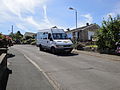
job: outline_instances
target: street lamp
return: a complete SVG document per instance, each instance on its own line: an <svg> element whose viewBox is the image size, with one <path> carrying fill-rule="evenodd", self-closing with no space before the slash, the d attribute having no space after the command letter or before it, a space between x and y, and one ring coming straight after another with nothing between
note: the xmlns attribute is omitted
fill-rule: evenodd
<svg viewBox="0 0 120 90"><path fill-rule="evenodd" d="M76 29L77 27L77 10L71 7L69 7L70 10L74 10L75 11L76 21Z"/></svg>

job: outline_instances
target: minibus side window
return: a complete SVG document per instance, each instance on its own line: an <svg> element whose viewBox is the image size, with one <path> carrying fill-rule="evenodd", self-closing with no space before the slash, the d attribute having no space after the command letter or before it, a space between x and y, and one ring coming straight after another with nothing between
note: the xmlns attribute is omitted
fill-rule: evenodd
<svg viewBox="0 0 120 90"><path fill-rule="evenodd" d="M43 33L43 39L47 39L48 35L48 33Z"/></svg>
<svg viewBox="0 0 120 90"><path fill-rule="evenodd" d="M51 34L50 32L48 35L48 39L51 41L53 41Z"/></svg>

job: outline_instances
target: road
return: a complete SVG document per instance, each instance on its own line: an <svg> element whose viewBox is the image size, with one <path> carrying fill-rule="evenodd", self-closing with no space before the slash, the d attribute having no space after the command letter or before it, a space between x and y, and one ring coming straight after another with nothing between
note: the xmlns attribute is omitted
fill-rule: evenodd
<svg viewBox="0 0 120 90"><path fill-rule="evenodd" d="M10 50L9 48L9 53L13 53L8 55L11 56L7 59L8 61L8 68L12 70L12 74L9 75L9 77L6 90L55 90L52 85L48 82L47 78L43 75L42 71L41 71L34 66L34 65L30 63L24 55L23 53L22 55L22 53L18 51L13 48L11 48Z"/></svg>
<svg viewBox="0 0 120 90"><path fill-rule="evenodd" d="M52 84L53 81L53 85L63 90L120 90L120 62L118 61L113 61L108 59L104 59L99 57L88 55L80 53L81 54L75 54L73 53L69 55L55 55L48 52L43 51L39 51L38 47L29 45L16 45L12 47L11 48L19 51L25 55L27 59L32 60L33 63L36 68L38 68L39 67L44 74L48 76L47 77Z"/></svg>

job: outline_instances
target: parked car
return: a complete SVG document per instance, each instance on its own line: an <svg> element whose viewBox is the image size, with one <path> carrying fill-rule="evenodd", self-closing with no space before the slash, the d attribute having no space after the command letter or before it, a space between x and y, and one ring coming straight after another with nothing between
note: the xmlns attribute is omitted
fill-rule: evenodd
<svg viewBox="0 0 120 90"><path fill-rule="evenodd" d="M119 54L120 54L120 41L116 43L116 53Z"/></svg>

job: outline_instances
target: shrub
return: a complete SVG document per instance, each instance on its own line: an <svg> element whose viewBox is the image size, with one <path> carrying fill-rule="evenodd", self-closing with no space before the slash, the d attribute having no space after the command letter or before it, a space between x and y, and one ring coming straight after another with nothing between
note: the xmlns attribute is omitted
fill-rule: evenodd
<svg viewBox="0 0 120 90"><path fill-rule="evenodd" d="M32 44L30 45L36 45L36 41L34 41L30 43Z"/></svg>
<svg viewBox="0 0 120 90"><path fill-rule="evenodd" d="M98 32L97 33L98 40L97 43L98 47L100 51L108 50L108 52L112 50L113 52L113 48L115 51L116 48L115 43L119 41L120 37L120 16L118 15L117 17L113 18L111 16L107 19L109 20L107 21L104 20L102 24L102 26Z"/></svg>
<svg viewBox="0 0 120 90"><path fill-rule="evenodd" d="M81 43L76 43L73 45L73 49L74 48L78 50L83 50L83 47L85 47L85 45Z"/></svg>

